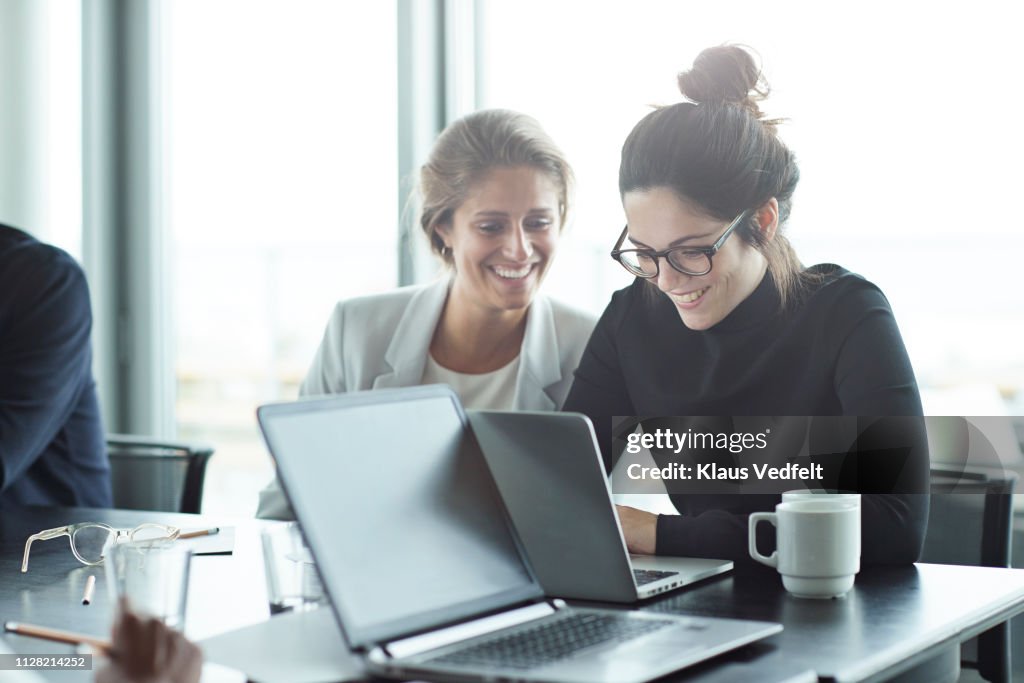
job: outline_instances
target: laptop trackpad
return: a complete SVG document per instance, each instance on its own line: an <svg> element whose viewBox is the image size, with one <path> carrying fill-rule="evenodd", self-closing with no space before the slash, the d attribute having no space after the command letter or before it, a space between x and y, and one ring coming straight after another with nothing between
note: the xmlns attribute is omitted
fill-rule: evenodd
<svg viewBox="0 0 1024 683"><path fill-rule="evenodd" d="M688 631L677 628L666 628L645 638L625 643L601 653L600 658L608 659L641 658L652 661L661 661L661 658L676 658L684 656L684 653L695 652L704 649L702 645L690 645L688 648L681 637Z"/></svg>

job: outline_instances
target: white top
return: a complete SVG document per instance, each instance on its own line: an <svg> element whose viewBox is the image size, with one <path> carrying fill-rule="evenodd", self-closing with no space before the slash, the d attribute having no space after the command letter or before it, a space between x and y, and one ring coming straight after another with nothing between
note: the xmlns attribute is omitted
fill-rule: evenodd
<svg viewBox="0 0 1024 683"><path fill-rule="evenodd" d="M311 367L300 389L300 396L314 396L381 388L414 386L423 382L430 343L447 299L450 281L442 279L431 284L397 289L384 293L340 301L335 308ZM573 374L596 322L594 317L538 294L531 303L518 359L509 373L515 378L514 398L508 407L517 410L556 411L565 400L573 379ZM276 478L261 493L257 516L274 519L295 519ZM465 397L461 389L455 388L459 395Z"/></svg>
<svg viewBox="0 0 1024 683"><path fill-rule="evenodd" d="M421 383L431 341L444 308L450 285L449 280L440 280L429 285L409 287L339 302L331 316L321 344L300 390L300 396L316 396L370 389L414 386ZM515 410L556 411L566 399L577 366L595 323L594 317L538 294L530 305L519 355Z"/></svg>
<svg viewBox="0 0 1024 683"><path fill-rule="evenodd" d="M464 407L472 409L509 410L513 408L516 390L516 380L519 364L519 355L506 365L494 371L478 374L470 374L457 372L441 366L428 352L421 384L449 384L455 392Z"/></svg>

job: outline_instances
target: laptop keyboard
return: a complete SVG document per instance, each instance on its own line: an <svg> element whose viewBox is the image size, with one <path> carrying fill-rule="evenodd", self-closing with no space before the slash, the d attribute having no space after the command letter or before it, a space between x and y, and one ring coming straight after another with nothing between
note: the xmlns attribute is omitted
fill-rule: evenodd
<svg viewBox="0 0 1024 683"><path fill-rule="evenodd" d="M635 619L613 614L571 613L566 616L551 620L527 629L474 644L463 649L428 660L431 664L447 664L475 667L489 667L525 670L549 664L569 657L587 648L604 643L623 642L678 623L672 620L652 619Z"/></svg>
<svg viewBox="0 0 1024 683"><path fill-rule="evenodd" d="M679 574L674 571L651 570L647 570L633 569L636 585L640 586Z"/></svg>

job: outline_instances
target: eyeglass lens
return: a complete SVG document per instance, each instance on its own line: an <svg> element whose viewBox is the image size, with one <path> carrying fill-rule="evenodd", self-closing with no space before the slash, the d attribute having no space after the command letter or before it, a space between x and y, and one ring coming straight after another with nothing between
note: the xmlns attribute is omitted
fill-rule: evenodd
<svg viewBox="0 0 1024 683"><path fill-rule="evenodd" d="M701 275L707 273L711 268L711 258L706 252L678 250L670 252L667 256L668 261L677 269L685 273L697 275Z"/></svg>
<svg viewBox="0 0 1024 683"><path fill-rule="evenodd" d="M118 536L124 533L104 526L90 524L77 528L72 537L73 547L79 558L88 563L98 563L103 560L107 547L116 542ZM143 524L131 531L129 535L131 541L150 541L161 540L173 537L169 528L161 525L149 524Z"/></svg>
<svg viewBox="0 0 1024 683"><path fill-rule="evenodd" d="M97 563L102 561L106 547L113 542L116 532L106 527L95 525L88 525L77 528L72 537L72 544L75 551L83 561L90 563Z"/></svg>
<svg viewBox="0 0 1024 683"><path fill-rule="evenodd" d="M137 527L130 533L130 540L134 542L139 542L161 540L171 539L177 536L177 532L172 528L161 525L147 523Z"/></svg>

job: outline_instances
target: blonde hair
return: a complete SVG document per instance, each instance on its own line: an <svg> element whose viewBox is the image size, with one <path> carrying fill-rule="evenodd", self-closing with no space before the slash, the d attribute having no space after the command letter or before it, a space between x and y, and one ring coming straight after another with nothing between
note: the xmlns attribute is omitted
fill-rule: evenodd
<svg viewBox="0 0 1024 683"><path fill-rule="evenodd" d="M422 201L419 222L434 252L451 266L451 254L446 252L444 242L437 233L437 227L450 224L454 212L466 199L474 184L495 168L529 166L544 173L557 185L559 204L559 229L564 228L568 214L568 207L574 179L570 165L561 151L536 120L523 114L501 108L472 113L452 123L438 137L427 161L420 170L419 191Z"/></svg>

